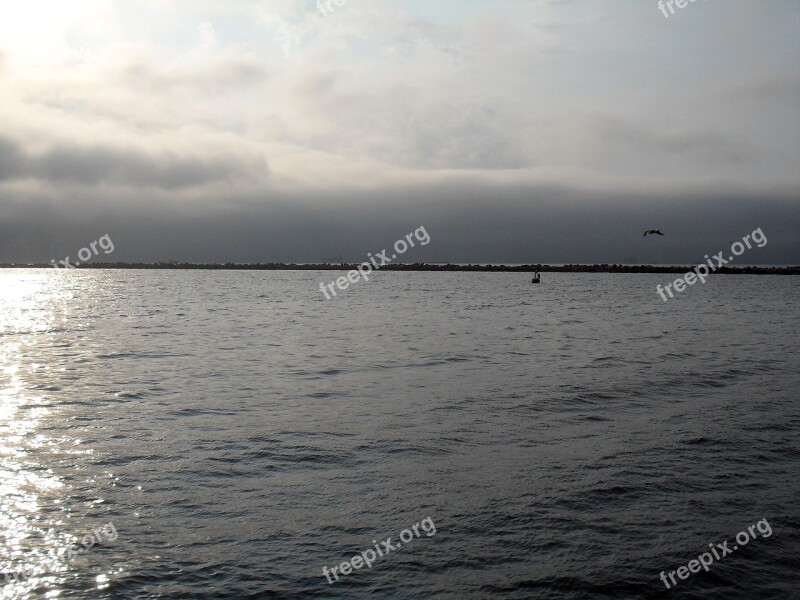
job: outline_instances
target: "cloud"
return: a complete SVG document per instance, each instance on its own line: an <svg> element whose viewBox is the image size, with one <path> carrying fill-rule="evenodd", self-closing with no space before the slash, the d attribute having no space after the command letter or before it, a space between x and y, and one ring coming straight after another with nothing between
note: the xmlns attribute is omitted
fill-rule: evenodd
<svg viewBox="0 0 800 600"><path fill-rule="evenodd" d="M356 197L378 223L382 210L399 229L415 225L396 214L433 215L417 198L492 227L489 240L472 248L450 242L472 257L525 257L530 249L520 228L511 238L517 253L502 251L507 228L530 219L549 224L538 239L568 239L582 248L569 218L584 209L593 219L574 219L584 227L613 225L612 198L621 195L666 204L655 226L687 210L676 198L706 198L771 198L766 219L782 214L778 198L800 200L800 83L796 70L800 54L795 38L800 6L792 1L697 3L679 17L665 20L653 4L533 0L350 1L321 18L313 0L128 2L85 1L84 10L58 9L40 32L35 9L20 4L25 19L0 22L0 102L0 196L4 218L20 224L31 235L48 226L49 201L73 215L89 202L99 211L130 203L150 213L138 214L139 236L146 240L145 222L157 227L167 213L177 229L197 224L169 211L203 213L223 208L232 228L260 225L291 248L287 235L319 248L329 222L321 216L340 211L361 224L347 200ZM495 199L503 197L513 206L530 202L529 212L504 211L519 218L492 219ZM40 207L37 219L14 220L28 204ZM549 194L564 207L540 212ZM358 246L377 241L355 230ZM320 256L287 250L286 256ZM231 258L252 256L248 249Z"/></svg>
<svg viewBox="0 0 800 600"><path fill-rule="evenodd" d="M149 63L141 61L128 64L119 70L116 78L120 84L130 87L141 93L164 94L176 90L193 93L215 94L224 93L238 87L254 85L263 82L267 76L267 70L253 58L238 57L215 60L201 66L159 68Z"/></svg>
<svg viewBox="0 0 800 600"><path fill-rule="evenodd" d="M645 154L654 155L660 159L662 154L683 158L688 162L701 161L703 165L718 164L739 167L758 159L757 149L748 139L741 136L737 138L719 132L686 130L665 131L639 126L629 121L605 115L598 115L581 123L581 128L607 151L616 151L618 156L623 153L631 158Z"/></svg>
<svg viewBox="0 0 800 600"><path fill-rule="evenodd" d="M34 193L24 202L12 204L6 195L0 196L0 261L43 261L72 254L100 235L108 233L116 245L113 261L306 262L340 259L358 262L423 224L432 237L431 243L404 256L405 261L500 262L600 262L617 263L635 259L642 262L696 264L704 255L724 250L735 240L761 227L770 243L743 256L739 264L800 264L796 232L800 224L800 204L794 198L737 193L693 195L653 194L644 201L638 194L605 194L548 186L497 186L481 184L403 185L385 193L381 203L373 201L373 192L319 195L280 191L264 194L200 193L187 202L169 202L170 195L158 189L144 197L135 189L122 190L111 204L101 190L65 190L57 202ZM656 240L642 238L642 230L659 226L667 235Z"/></svg>
<svg viewBox="0 0 800 600"><path fill-rule="evenodd" d="M217 39L214 27L211 23L205 22L198 25L198 33L199 33L202 45L206 47L211 47L217 45Z"/></svg>
<svg viewBox="0 0 800 600"><path fill-rule="evenodd" d="M0 137L0 182L31 178L56 184L66 182L87 185L109 184L142 188L154 187L169 190L177 190L221 181L228 182L244 175L256 165L253 159L245 161L224 156L205 157L167 152L155 153L128 148L118 148L107 146L81 146L74 144L59 144L38 152L28 152L11 139Z"/></svg>

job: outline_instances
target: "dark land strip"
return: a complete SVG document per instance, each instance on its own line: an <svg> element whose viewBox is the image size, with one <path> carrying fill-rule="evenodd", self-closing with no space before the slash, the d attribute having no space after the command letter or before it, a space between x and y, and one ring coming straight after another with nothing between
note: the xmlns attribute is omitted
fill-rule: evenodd
<svg viewBox="0 0 800 600"><path fill-rule="evenodd" d="M693 270L694 266L631 265L615 264L575 264L557 265L537 264L515 265L487 264L391 263L376 269L382 271L446 272L519 272L530 273L534 272L601 273L686 273ZM192 270L263 270L286 271L306 270L311 271L345 271L354 270L360 265L356 263L341 263L337 264L323 263L306 264L284 263L260 263L246 264L224 263L208 264L186 263L108 263L98 262L81 264L77 269L121 269ZM734 267L722 266L713 271L711 274L783 275L800 275L800 266L750 266ZM52 264L36 263L0 263L0 268L53 268Z"/></svg>

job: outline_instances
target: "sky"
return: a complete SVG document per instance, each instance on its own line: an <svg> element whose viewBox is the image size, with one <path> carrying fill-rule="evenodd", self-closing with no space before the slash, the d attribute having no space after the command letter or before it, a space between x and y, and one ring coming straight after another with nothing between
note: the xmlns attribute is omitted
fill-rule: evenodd
<svg viewBox="0 0 800 600"><path fill-rule="evenodd" d="M531 263L596 262L698 263L759 227L770 241L739 259L747 264L800 264L800 4L794 0L713 0L692 2L665 18L653 0L341 0L104 0L0 0L0 262L45 262L71 255L105 234L114 241L114 252L100 261L272 262L359 261L424 225L432 242L403 256L406 262L429 261ZM649 228L662 228L664 238L642 237Z"/></svg>

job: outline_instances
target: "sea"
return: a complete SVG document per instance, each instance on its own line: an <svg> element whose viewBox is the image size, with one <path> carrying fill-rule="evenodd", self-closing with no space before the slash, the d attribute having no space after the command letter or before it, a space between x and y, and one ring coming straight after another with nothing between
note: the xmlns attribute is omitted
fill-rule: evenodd
<svg viewBox="0 0 800 600"><path fill-rule="evenodd" d="M664 303L655 288L677 277L663 274L543 273L539 286L525 273L377 272L327 301L319 286L343 274L330 271L90 270L0 269L0 598L487 599L671 598L676 599L800 598L800 277L714 275ZM719 555L696 572L699 555Z"/></svg>

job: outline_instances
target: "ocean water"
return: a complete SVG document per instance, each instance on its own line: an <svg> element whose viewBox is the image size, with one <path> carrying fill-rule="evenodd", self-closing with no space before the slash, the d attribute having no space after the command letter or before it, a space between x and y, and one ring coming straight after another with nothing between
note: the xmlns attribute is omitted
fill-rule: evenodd
<svg viewBox="0 0 800 600"><path fill-rule="evenodd" d="M704 598L800 598L800 368L800 278L771 276L715 276L664 304L654 291L667 275L543 274L543 284L533 287L526 273L378 273L327 302L318 289L335 272L109 271L5 270L0 272L0 544L1 598ZM658 573L678 568L765 518L773 533L755 539L667 590ZM403 529L430 520L403 546L344 576L339 565L390 536L395 546ZM339 580L328 583L322 568L339 567Z"/></svg>

